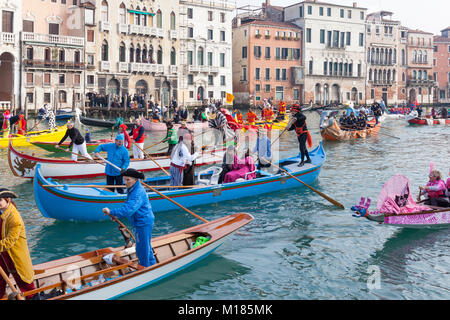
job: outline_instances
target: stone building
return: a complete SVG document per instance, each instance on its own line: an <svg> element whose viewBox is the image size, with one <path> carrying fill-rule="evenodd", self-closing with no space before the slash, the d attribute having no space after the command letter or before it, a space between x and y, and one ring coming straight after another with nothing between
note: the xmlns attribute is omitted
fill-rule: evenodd
<svg viewBox="0 0 450 320"><path fill-rule="evenodd" d="M0 110L20 108L20 67L21 63L20 52L20 33L22 29L21 16L21 1L7 0L0 0L0 4L1 16L0 16L2 28L0 34Z"/></svg>
<svg viewBox="0 0 450 320"><path fill-rule="evenodd" d="M227 92L232 94L232 37L231 26L232 16L235 5L228 1L180 0L180 43L179 84L180 89L179 96L179 103L185 105L199 105L207 101L224 100Z"/></svg>
<svg viewBox="0 0 450 320"><path fill-rule="evenodd" d="M314 103L326 105L332 103L364 103L366 71L366 48L365 44L366 20L366 13L367 9L359 7L354 3L352 7L310 0L301 2L284 8L284 18L286 22L292 22L303 29L303 64L305 68L304 95L303 102L308 103Z"/></svg>
<svg viewBox="0 0 450 320"><path fill-rule="evenodd" d="M433 77L433 34L419 30L408 29L407 46L407 86L406 84L407 101L411 103L416 101L420 104L429 104L434 102L433 94L435 83Z"/></svg>
<svg viewBox="0 0 450 320"><path fill-rule="evenodd" d="M77 21L78 7L77 1L57 1L45 0L41 1L27 0L22 0L22 14L20 19L24 29L21 34L21 56L22 66L21 89L22 103L25 103L28 110L33 109L37 111L46 104L58 109L65 108L72 108L77 105L81 105L84 89L84 72L85 68L84 57L84 46L83 25Z"/></svg>
<svg viewBox="0 0 450 320"><path fill-rule="evenodd" d="M450 27L449 27L441 31L441 36L434 36L434 57L433 66L434 78L433 78L436 82L434 97L434 102L445 103L450 103Z"/></svg>
<svg viewBox="0 0 450 320"><path fill-rule="evenodd" d="M303 102L302 97L304 79L303 75L302 58L303 54L302 45L302 29L291 23L257 19L250 17L239 16L234 22L233 29L233 86L236 103L257 105L262 103L264 99L270 99L275 103L282 101L289 103Z"/></svg>
<svg viewBox="0 0 450 320"><path fill-rule="evenodd" d="M86 75L87 96L90 97L93 93L107 96L109 102L116 100L119 104L126 101L127 96L142 95L146 102L151 98L163 105L168 106L173 97L178 97L178 77L179 37L178 33L179 7L178 0L157 1L145 0L121 0L117 1L107 0L85 1L85 22L86 52L89 69Z"/></svg>

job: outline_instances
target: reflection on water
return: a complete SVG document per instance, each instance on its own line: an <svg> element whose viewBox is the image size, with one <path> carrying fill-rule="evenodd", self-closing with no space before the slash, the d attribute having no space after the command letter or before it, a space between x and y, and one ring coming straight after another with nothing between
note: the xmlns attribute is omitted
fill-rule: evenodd
<svg viewBox="0 0 450 320"><path fill-rule="evenodd" d="M121 299L449 299L449 230L424 231L403 229L385 226L352 217L349 208L360 200L361 196L372 198L374 205L383 184L395 174L405 174L411 181L413 192L417 194L418 186L426 183L430 161L446 176L449 169L449 126L412 127L401 121L390 120L385 123L381 132L401 139L400 140L384 135L342 143L324 143L327 158L318 181L314 183L313 187L344 204L347 210L340 210L312 191L303 187L251 198L191 208L194 212L210 221L237 212L249 212L256 218L253 222L235 234L213 254L195 265L161 282L126 296ZM33 262L38 263L104 247L124 245L122 237L114 222L88 223L62 222L43 218L34 202L32 183L12 176L7 163L7 153L3 148L0 152L0 184L20 194L17 204L25 222ZM185 212L178 210L156 214L154 236L162 235L199 224L199 220ZM280 138L280 157L298 155L298 145L295 133L289 132ZM367 289L368 268L371 264L381 268L381 289L372 290ZM308 113L308 126L312 132L314 146L322 140L318 130L319 116L314 113ZM93 128L92 139L110 138L110 130ZM146 145L161 141L165 133L147 133ZM34 148L26 152L47 155L45 151ZM150 151L155 152L167 147L159 144Z"/></svg>

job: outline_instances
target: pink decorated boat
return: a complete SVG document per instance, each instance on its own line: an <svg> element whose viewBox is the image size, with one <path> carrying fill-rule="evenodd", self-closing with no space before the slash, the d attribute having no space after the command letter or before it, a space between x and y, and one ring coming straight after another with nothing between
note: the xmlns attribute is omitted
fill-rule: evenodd
<svg viewBox="0 0 450 320"><path fill-rule="evenodd" d="M368 210L371 203L370 199L361 198L360 204L352 207L354 217L364 217L372 221L387 225L409 228L443 228L450 227L450 208L444 208L418 205L414 200L410 191L411 189L409 179L401 175L397 175L392 178L384 185L377 202L377 210L373 211Z"/></svg>
<svg viewBox="0 0 450 320"><path fill-rule="evenodd" d="M162 122L155 122L142 117L141 120L142 124L146 131L164 131L164 133L167 129L166 124ZM208 129L208 122L187 122L187 128L192 131L200 129ZM182 126L180 125L182 124L174 124L174 128L177 129Z"/></svg>

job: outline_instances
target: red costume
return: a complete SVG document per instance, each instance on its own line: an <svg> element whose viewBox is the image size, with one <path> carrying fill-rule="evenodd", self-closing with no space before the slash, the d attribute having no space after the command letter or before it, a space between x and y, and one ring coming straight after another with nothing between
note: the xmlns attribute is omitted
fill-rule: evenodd
<svg viewBox="0 0 450 320"><path fill-rule="evenodd" d="M257 119L258 119L256 114L252 111L248 111L247 114L247 120L249 124L254 124Z"/></svg>
<svg viewBox="0 0 450 320"><path fill-rule="evenodd" d="M26 133L26 120L24 118L23 114L20 114L19 117L19 119L17 123L18 129L17 128L17 133L21 135L25 135Z"/></svg>

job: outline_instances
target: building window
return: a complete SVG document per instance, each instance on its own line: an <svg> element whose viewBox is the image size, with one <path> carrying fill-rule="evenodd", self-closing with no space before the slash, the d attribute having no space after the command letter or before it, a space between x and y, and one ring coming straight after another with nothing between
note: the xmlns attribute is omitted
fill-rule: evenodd
<svg viewBox="0 0 450 320"><path fill-rule="evenodd" d="M13 33L14 31L13 24L14 26L14 12L3 10L2 13L2 32L9 33Z"/></svg>
<svg viewBox="0 0 450 320"><path fill-rule="evenodd" d="M351 19L352 17L352 11L350 10L348 10L348 18Z"/></svg>
<svg viewBox="0 0 450 320"><path fill-rule="evenodd" d="M193 65L193 51L188 51L187 54L188 65Z"/></svg>
<svg viewBox="0 0 450 320"><path fill-rule="evenodd" d="M213 54L212 52L208 52L207 56L208 60L208 66L212 66L213 64Z"/></svg>
<svg viewBox="0 0 450 320"><path fill-rule="evenodd" d="M74 84L77 86L81 85L80 84L80 76L79 74L75 74L74 77Z"/></svg>
<svg viewBox="0 0 450 320"><path fill-rule="evenodd" d="M266 59L270 59L271 55L270 51L270 47L265 47L265 57Z"/></svg>
<svg viewBox="0 0 450 320"><path fill-rule="evenodd" d="M364 46L364 35L365 34L361 33L359 35L359 46L362 47Z"/></svg>
<svg viewBox="0 0 450 320"><path fill-rule="evenodd" d="M260 80L260 68L255 68L255 80Z"/></svg>
<svg viewBox="0 0 450 320"><path fill-rule="evenodd" d="M282 69L281 72L281 79L282 81L286 81L287 79L287 71L286 69Z"/></svg>
<svg viewBox="0 0 450 320"><path fill-rule="evenodd" d="M325 43L325 31L326 30L322 29L320 31L320 43L323 44Z"/></svg>
<svg viewBox="0 0 450 320"><path fill-rule="evenodd" d="M313 74L313 62L311 59L309 62L309 71L308 69L309 75L311 75Z"/></svg>
<svg viewBox="0 0 450 320"><path fill-rule="evenodd" d="M225 67L225 53L220 53L220 67Z"/></svg>
<svg viewBox="0 0 450 320"><path fill-rule="evenodd" d="M312 40L311 35L311 30L312 29L308 28L306 30L306 41L307 43L311 43Z"/></svg>
<svg viewBox="0 0 450 320"><path fill-rule="evenodd" d="M260 84L256 84L255 87L255 92L260 92L261 90L261 85Z"/></svg>
<svg viewBox="0 0 450 320"><path fill-rule="evenodd" d="M208 84L209 86L213 86L214 85L213 76L214 75L208 75Z"/></svg>
<svg viewBox="0 0 450 320"><path fill-rule="evenodd" d="M279 81L280 81L281 77L280 69L278 67L276 70L276 80Z"/></svg>
<svg viewBox="0 0 450 320"><path fill-rule="evenodd" d="M187 16L189 19L193 19L193 8L188 8L187 11Z"/></svg>
<svg viewBox="0 0 450 320"><path fill-rule="evenodd" d="M51 93L44 93L44 103L51 103Z"/></svg>
<svg viewBox="0 0 450 320"><path fill-rule="evenodd" d="M319 9L319 15L322 16L324 15L324 9L325 8L321 7Z"/></svg>
<svg viewBox="0 0 450 320"><path fill-rule="evenodd" d="M247 47L245 46L243 47L242 48L242 58L247 58Z"/></svg>
<svg viewBox="0 0 450 320"><path fill-rule="evenodd" d="M93 75L88 75L87 78L87 84L90 85L94 85L95 81L95 76Z"/></svg>
<svg viewBox="0 0 450 320"><path fill-rule="evenodd" d="M225 86L226 84L226 79L224 75L220 76L220 84L221 86Z"/></svg>
<svg viewBox="0 0 450 320"><path fill-rule="evenodd" d="M303 6L300 6L299 9L299 17L303 17Z"/></svg>
<svg viewBox="0 0 450 320"><path fill-rule="evenodd" d="M189 85L193 85L194 83L194 79L192 74L189 74L187 78L188 84Z"/></svg>
<svg viewBox="0 0 450 320"><path fill-rule="evenodd" d="M59 24L49 23L49 34L54 35L59 35Z"/></svg>
<svg viewBox="0 0 450 320"><path fill-rule="evenodd" d="M270 92L271 90L271 85L270 84L266 84L265 87L265 92Z"/></svg>
<svg viewBox="0 0 450 320"><path fill-rule="evenodd" d="M220 13L220 19L221 23L224 23L225 21L225 13Z"/></svg>
<svg viewBox="0 0 450 320"><path fill-rule="evenodd" d="M262 55L261 48L260 46L259 46L254 46L254 56L257 58L261 58L261 53Z"/></svg>
<svg viewBox="0 0 450 320"><path fill-rule="evenodd" d="M340 9L340 18L344 18L344 9Z"/></svg>
<svg viewBox="0 0 450 320"><path fill-rule="evenodd" d="M213 21L213 12L212 11L208 11L208 21Z"/></svg>
<svg viewBox="0 0 450 320"><path fill-rule="evenodd" d="M34 83L34 78L33 73L27 73L26 76L26 82L29 86L30 85Z"/></svg>
<svg viewBox="0 0 450 320"><path fill-rule="evenodd" d="M90 42L94 42L94 30L87 30L87 41Z"/></svg>
<svg viewBox="0 0 450 320"><path fill-rule="evenodd" d="M202 66L204 65L204 51L202 47L199 47L197 54L197 65Z"/></svg>
<svg viewBox="0 0 450 320"><path fill-rule="evenodd" d="M241 80L242 81L247 81L247 69L246 67L242 67Z"/></svg>
<svg viewBox="0 0 450 320"><path fill-rule="evenodd" d="M208 34L208 40L213 40L213 30L209 29L207 30Z"/></svg>
<svg viewBox="0 0 450 320"><path fill-rule="evenodd" d="M192 27L189 27L188 30L188 36L189 38L193 38L194 34L193 35L194 32Z"/></svg>
<svg viewBox="0 0 450 320"><path fill-rule="evenodd" d="M225 31L220 31L220 41L225 42L226 40L226 38Z"/></svg>
<svg viewBox="0 0 450 320"><path fill-rule="evenodd" d="M327 8L327 16L331 16L331 8Z"/></svg>
<svg viewBox="0 0 450 320"><path fill-rule="evenodd" d="M308 15L312 15L312 6L308 6L307 11L308 11Z"/></svg>
<svg viewBox="0 0 450 320"><path fill-rule="evenodd" d="M364 20L365 16L365 14L362 10L360 13L360 19L363 20Z"/></svg>
<svg viewBox="0 0 450 320"><path fill-rule="evenodd" d="M284 87L282 86L277 86L275 90L276 91L275 94L275 98L277 101L281 101L284 100Z"/></svg>
<svg viewBox="0 0 450 320"><path fill-rule="evenodd" d="M346 45L349 46L351 45L351 32L347 32L346 35Z"/></svg>
<svg viewBox="0 0 450 320"><path fill-rule="evenodd" d="M23 20L23 30L24 32L28 32L33 33L34 31L34 22L29 20Z"/></svg>
<svg viewBox="0 0 450 320"><path fill-rule="evenodd" d="M270 80L270 68L266 68L265 71L265 80Z"/></svg>

